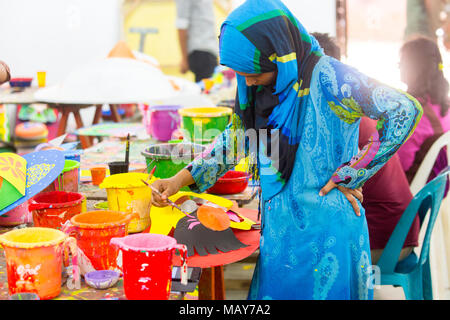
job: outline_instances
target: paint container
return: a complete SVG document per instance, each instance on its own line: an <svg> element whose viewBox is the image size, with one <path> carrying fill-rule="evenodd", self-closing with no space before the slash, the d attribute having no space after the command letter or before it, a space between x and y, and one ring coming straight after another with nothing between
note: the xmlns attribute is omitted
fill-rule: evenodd
<svg viewBox="0 0 450 320"><path fill-rule="evenodd" d="M135 216L133 214L115 211L103 211L91 211L79 214L73 217L64 225L63 230L66 234L73 234L77 241L79 252L79 263L82 275L92 271L101 270L111 270L120 271L120 265L117 261L119 250L115 247L110 245L111 238L116 237L122 237L128 235L128 228L130 220Z"/></svg>
<svg viewBox="0 0 450 320"><path fill-rule="evenodd" d="M106 176L106 168L104 167L95 167L90 169L92 180L93 185L99 185L102 183Z"/></svg>
<svg viewBox="0 0 450 320"><path fill-rule="evenodd" d="M85 201L85 197L83 194L63 191L55 191L42 193L29 200L29 209L32 213L34 226L39 227L45 227L58 229L60 230L63 224L74 216L83 212L83 205Z"/></svg>
<svg viewBox="0 0 450 320"><path fill-rule="evenodd" d="M66 160L72 160L81 163L81 155L83 154L83 150L67 150L63 152ZM78 169L78 181L80 184L81 170L81 166L79 166Z"/></svg>
<svg viewBox="0 0 450 320"><path fill-rule="evenodd" d="M111 238L111 244L117 246L122 250L124 282L124 290L126 298L130 300L168 300L172 281L172 261L173 255L176 250L180 252L182 259L182 280L185 281L187 277L187 271L186 258L187 250L185 245L178 244L174 238L168 236L157 234L142 233L119 238Z"/></svg>
<svg viewBox="0 0 450 320"><path fill-rule="evenodd" d="M164 144L155 144L151 145L142 152L142 154L146 159L147 168L149 172L156 164L156 169L154 173L155 177L163 179L172 177L185 167L195 158L200 155L206 148L205 146L197 144L187 143L166 143Z"/></svg>
<svg viewBox="0 0 450 320"><path fill-rule="evenodd" d="M133 213L137 214L136 218L130 222L128 231L131 233L141 232L150 226L151 190L141 181L147 179L148 175L149 174L132 172L113 175L106 178L99 187L106 190L109 210ZM153 177L149 182L151 184L157 179Z"/></svg>
<svg viewBox="0 0 450 320"><path fill-rule="evenodd" d="M119 161L115 162L112 162L108 163L108 164L110 171L110 175L118 174L123 173L128 173L129 163L127 163L123 161Z"/></svg>
<svg viewBox="0 0 450 320"><path fill-rule="evenodd" d="M16 229L0 235L0 243L3 247L5 251L9 296L19 293L34 293L38 295L41 300L54 298L60 294L62 282L62 271L64 257L68 257L69 250L72 256L72 268L73 272L70 279L68 279L68 284L75 282L74 287L80 289L80 280L78 271L76 241L75 239L58 230L50 228L45 228L36 227L28 228Z"/></svg>
<svg viewBox="0 0 450 320"><path fill-rule="evenodd" d="M62 172L55 181L46 188L43 192L59 191L74 192L78 192L79 176L79 170L80 164L78 161L70 160L66 159L64 167Z"/></svg>
<svg viewBox="0 0 450 320"><path fill-rule="evenodd" d="M11 210L0 216L0 226L6 226L10 227L32 222L32 215L28 207L28 201L24 203Z"/></svg>
<svg viewBox="0 0 450 320"><path fill-rule="evenodd" d="M92 271L90 272L85 274L84 278L86 283L90 286L96 289L106 289L111 287L115 285L116 284L120 277L120 273L116 271L110 270L100 270L96 271Z"/></svg>
<svg viewBox="0 0 450 320"><path fill-rule="evenodd" d="M211 143L214 139L224 131L231 119L232 109L225 107L201 107L197 108L184 108L179 110L179 113L182 119L182 127L184 130L184 139L188 141L193 141L194 143L207 144Z"/></svg>
<svg viewBox="0 0 450 320"><path fill-rule="evenodd" d="M243 192L247 187L250 176L248 173L239 171L229 170L225 175L218 179L216 183L206 191L209 193L216 194L235 194Z"/></svg>
<svg viewBox="0 0 450 320"><path fill-rule="evenodd" d="M152 136L156 140L165 142L170 140L174 131L178 129L180 125L180 116L178 111L182 106L174 106L169 105L165 106L153 106L143 111L144 116L143 117L145 127L148 134Z"/></svg>

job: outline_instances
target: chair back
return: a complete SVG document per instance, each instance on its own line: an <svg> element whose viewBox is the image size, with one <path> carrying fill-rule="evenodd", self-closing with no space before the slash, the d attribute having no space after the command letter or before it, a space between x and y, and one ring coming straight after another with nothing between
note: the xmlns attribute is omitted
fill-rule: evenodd
<svg viewBox="0 0 450 320"><path fill-rule="evenodd" d="M448 164L450 164L450 131L445 133L440 137L433 143L419 167L410 185L411 192L414 196L418 192L425 186L429 176L432 170L438 156L440 152L443 147L447 146L447 152Z"/></svg>
<svg viewBox="0 0 450 320"><path fill-rule="evenodd" d="M398 262L401 250L405 241L407 235L417 214L419 215L421 226L425 219L427 212L430 212L428 226L425 234L419 259L419 265L423 265L428 260L429 254L430 241L433 228L444 196L447 176L450 172L450 167L446 167L438 176L423 187L413 198L400 219L391 235L387 244L377 264L382 273L393 273Z"/></svg>

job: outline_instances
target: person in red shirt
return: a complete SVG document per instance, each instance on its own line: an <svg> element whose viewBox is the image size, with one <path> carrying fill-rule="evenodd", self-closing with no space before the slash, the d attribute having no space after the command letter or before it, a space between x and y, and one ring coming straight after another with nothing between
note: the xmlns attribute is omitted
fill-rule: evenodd
<svg viewBox="0 0 450 320"><path fill-rule="evenodd" d="M363 189L363 202L362 204L365 209L369 232L372 263L376 264L379 258L400 218L412 199L413 197L409 187L409 184L401 164L399 156L395 154L379 171L364 184ZM417 215L407 236L402 250L400 256L401 262L413 252L413 248L418 246L418 239L420 227L419 217ZM359 148L362 148L374 134L374 139L378 139L377 122L366 117L362 117L360 122L359 139ZM327 34L319 33L312 33L317 40L326 54L338 60L341 58L340 49Z"/></svg>

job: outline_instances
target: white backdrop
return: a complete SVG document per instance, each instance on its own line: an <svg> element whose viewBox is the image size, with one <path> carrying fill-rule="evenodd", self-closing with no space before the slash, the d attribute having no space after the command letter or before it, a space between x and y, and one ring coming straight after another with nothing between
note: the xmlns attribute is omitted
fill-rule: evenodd
<svg viewBox="0 0 450 320"><path fill-rule="evenodd" d="M121 26L121 11L122 0L0 0L0 59L4 61L10 66L13 77L32 77L36 80L36 72L40 70L47 70L47 83L51 85L62 80L69 71L93 59L105 57L120 38Z"/></svg>
<svg viewBox="0 0 450 320"><path fill-rule="evenodd" d="M310 33L317 32L328 33L331 37L336 37L336 11L335 0L281 0L286 5L302 24ZM245 1L243 0L233 0L233 7L236 7Z"/></svg>

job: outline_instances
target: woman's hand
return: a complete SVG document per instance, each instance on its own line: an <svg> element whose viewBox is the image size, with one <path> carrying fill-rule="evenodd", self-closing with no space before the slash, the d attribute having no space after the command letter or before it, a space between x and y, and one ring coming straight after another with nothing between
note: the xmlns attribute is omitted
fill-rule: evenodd
<svg viewBox="0 0 450 320"><path fill-rule="evenodd" d="M326 185L320 190L319 194L320 196L324 196L329 193L332 189L336 188L340 191L341 191L351 204L357 216L361 216L360 209L356 200L357 198L362 204L363 202L363 197L362 188L354 189L350 189L336 184L330 179Z"/></svg>
<svg viewBox="0 0 450 320"><path fill-rule="evenodd" d="M196 183L187 169L183 169L172 177L167 179L163 179L157 180L151 185L162 194L160 196L153 191L152 192L152 205L159 207L164 207L168 205L168 197L173 195L177 193L182 187Z"/></svg>
<svg viewBox="0 0 450 320"><path fill-rule="evenodd" d="M167 202L168 197L177 193L181 188L180 184L176 181L175 177L170 178L157 180L151 185L162 194L160 196L152 190L152 205L159 207L164 207L168 205L168 200Z"/></svg>

